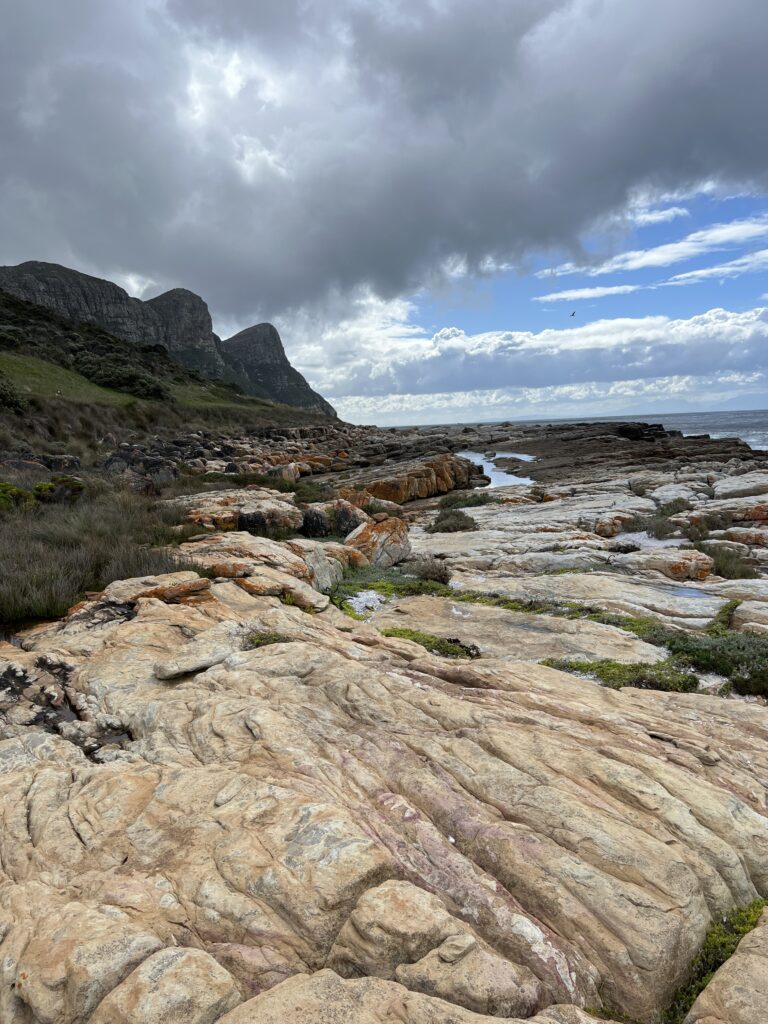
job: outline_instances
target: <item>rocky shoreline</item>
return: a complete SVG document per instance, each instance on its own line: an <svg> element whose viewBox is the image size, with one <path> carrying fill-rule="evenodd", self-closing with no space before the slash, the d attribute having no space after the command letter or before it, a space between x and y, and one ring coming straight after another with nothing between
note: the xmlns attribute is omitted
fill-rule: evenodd
<svg viewBox="0 0 768 1024"><path fill-rule="evenodd" d="M60 621L37 626L0 645L0 782L4 820L0 840L0 1021L67 1024L264 1024L292 1019L302 1024L477 1024L497 1018L541 1024L587 1024L597 1019L656 1024L681 988L712 924L768 893L768 710L760 688L768 630L768 455L735 440L684 437L651 424L609 422L541 427L519 424L381 430L338 423L227 436L205 433L111 445L102 469L139 492L198 476L202 487L166 500L200 530L177 549L198 570L118 581L81 601ZM692 1024L744 1024L760 1020L768 985L768 928L753 930L689 1010ZM454 503L473 527L436 533L434 520ZM291 486L320 484L330 496L299 501ZM215 481L236 476L262 482L218 488ZM5 464L43 465L47 456L28 455Z"/></svg>

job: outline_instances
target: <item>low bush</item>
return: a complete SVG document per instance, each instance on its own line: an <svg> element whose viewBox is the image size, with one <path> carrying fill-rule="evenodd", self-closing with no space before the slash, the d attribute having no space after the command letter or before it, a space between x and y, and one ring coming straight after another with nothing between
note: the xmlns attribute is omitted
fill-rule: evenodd
<svg viewBox="0 0 768 1024"><path fill-rule="evenodd" d="M477 529L477 522L470 516L458 509L448 509L440 512L434 522L425 529L430 533L443 533L472 531Z"/></svg>
<svg viewBox="0 0 768 1024"><path fill-rule="evenodd" d="M663 1017L663 1024L683 1024L695 1000L706 987L713 975L733 954L742 938L756 927L764 910L768 904L765 899L757 899L746 906L733 910L724 920L713 925L707 933L702 947L692 965L689 979L678 991Z"/></svg>
<svg viewBox="0 0 768 1024"><path fill-rule="evenodd" d="M446 657L472 659L480 657L480 650L476 645L466 644L455 638L442 638L425 632L404 628L388 628L380 630L384 636L410 640L420 645L430 652L440 656Z"/></svg>
<svg viewBox="0 0 768 1024"><path fill-rule="evenodd" d="M665 539L671 536L679 530L678 526L670 521L670 517L689 508L688 502L683 499L676 500L661 506L654 512L648 515L637 515L624 523L624 532L644 532L657 539Z"/></svg>
<svg viewBox="0 0 768 1024"><path fill-rule="evenodd" d="M750 564L737 552L717 544L703 542L695 544L696 549L712 558L714 562L713 573L726 579L743 579L758 578L759 574L754 567Z"/></svg>
<svg viewBox="0 0 768 1024"><path fill-rule="evenodd" d="M407 571L421 580L429 580L444 584L449 584L452 574L451 570L447 562L430 555L418 558L407 564Z"/></svg>
<svg viewBox="0 0 768 1024"><path fill-rule="evenodd" d="M549 659L542 664L565 671L582 673L601 682L604 686L614 689L620 689L626 686L676 692L695 692L698 687L698 679L694 674L669 659L658 663L626 663L609 660L585 661L566 659Z"/></svg>
<svg viewBox="0 0 768 1024"><path fill-rule="evenodd" d="M0 372L0 409L5 409L17 414L22 414L26 411L28 403L18 390L12 381L4 373Z"/></svg>
<svg viewBox="0 0 768 1024"><path fill-rule="evenodd" d="M442 509L477 507L489 504L499 504L501 499L485 491L473 491L471 492L453 492L446 495L441 498L438 506Z"/></svg>

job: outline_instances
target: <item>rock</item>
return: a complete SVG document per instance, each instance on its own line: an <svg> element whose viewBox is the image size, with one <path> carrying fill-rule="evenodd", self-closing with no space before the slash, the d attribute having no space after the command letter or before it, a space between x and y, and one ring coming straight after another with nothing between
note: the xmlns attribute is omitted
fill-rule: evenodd
<svg viewBox="0 0 768 1024"><path fill-rule="evenodd" d="M392 566L408 557L411 550L407 526L403 520L392 517L383 522L375 522L363 523L347 536L344 544L364 554L370 563L384 568Z"/></svg>
<svg viewBox="0 0 768 1024"><path fill-rule="evenodd" d="M354 500L355 490L363 490L373 499L399 505L405 502L447 493L452 490L467 487L473 470L472 463L467 459L449 455L443 455L427 461L407 464L398 467L398 476L381 479L366 473L356 478L356 487L342 489L339 496Z"/></svg>
<svg viewBox="0 0 768 1024"><path fill-rule="evenodd" d="M714 561L708 554L693 550L683 550L675 548L662 548L645 550L617 556L612 560L617 567L639 571L651 571L658 572L671 579L679 581L690 580L705 580L713 571Z"/></svg>
<svg viewBox="0 0 768 1024"><path fill-rule="evenodd" d="M359 526L370 521L370 517L361 509L343 499L337 499L331 502L319 502L308 504L304 510L302 531L309 537L323 537L331 534L345 537Z"/></svg>
<svg viewBox="0 0 768 1024"><path fill-rule="evenodd" d="M89 1024L194 1024L215 1024L221 1016L241 1002L239 990L232 976L211 956L202 950L171 947L153 953L103 1000L91 1018Z"/></svg>
<svg viewBox="0 0 768 1024"><path fill-rule="evenodd" d="M316 392L311 389L305 379L288 361L278 332L272 324L262 323L249 328L221 343L221 353L227 365L228 379L234 380L246 393L319 412L330 417L336 417L335 410Z"/></svg>
<svg viewBox="0 0 768 1024"><path fill-rule="evenodd" d="M741 940L733 956L719 968L695 1002L685 1020L686 1024L757 1024L765 1019L765 1013L768 1006L768 911L764 911L758 926Z"/></svg>
<svg viewBox="0 0 768 1024"><path fill-rule="evenodd" d="M385 1024L396 1020L402 1024L493 1024L499 1017L482 1015L457 1007L438 998L410 992L399 984L375 978L343 980L328 969L310 976L300 975L245 1003L221 1018L219 1024L284 1024L288 1021L298 1024ZM565 1008L565 1015L559 1015L559 1008L553 1007L547 1011L524 1021L519 1018L507 1018L510 1024L594 1024L594 1018L575 1008Z"/></svg>
<svg viewBox="0 0 768 1024"><path fill-rule="evenodd" d="M584 660L608 659L627 662L655 663L664 657L661 650L616 627L580 620L510 611L500 608L453 601L438 597L420 596L400 599L395 603L389 603L374 613L369 621L379 629L404 627L478 646L483 656L518 661L538 661L549 658L570 658Z"/></svg>
<svg viewBox="0 0 768 1024"><path fill-rule="evenodd" d="M715 483L713 489L715 499L719 500L768 494L768 472L755 472L742 475L724 477Z"/></svg>
<svg viewBox="0 0 768 1024"><path fill-rule="evenodd" d="M722 589L722 584L707 583L706 589L700 585L681 588L660 579L636 579L630 576L604 572L574 573L554 575L518 577L468 569L455 571L451 582L462 588L524 600L533 599L565 603L570 601L621 614L656 618L670 625L691 629L704 629L728 600L745 599L749 596L743 586L731 588ZM752 581L728 581L733 585ZM737 594L747 595L740 599Z"/></svg>
<svg viewBox="0 0 768 1024"><path fill-rule="evenodd" d="M245 487L247 488L221 490L181 496L167 501L169 505L186 509L188 521L222 530L247 531L259 534L269 530L298 530L302 525L304 517L302 511L296 507L292 496L270 489Z"/></svg>
<svg viewBox="0 0 768 1024"><path fill-rule="evenodd" d="M163 346L175 361L208 377L229 380L248 394L317 412L335 419L335 411L322 397L311 389L301 374L292 367L285 355L279 334L271 324L258 324L223 342L213 331L209 310L202 298L187 289L175 288L147 301L132 298L119 285L55 264L31 261L14 266L0 267L0 288L30 302L49 308L72 320L98 324L117 337L137 344Z"/></svg>

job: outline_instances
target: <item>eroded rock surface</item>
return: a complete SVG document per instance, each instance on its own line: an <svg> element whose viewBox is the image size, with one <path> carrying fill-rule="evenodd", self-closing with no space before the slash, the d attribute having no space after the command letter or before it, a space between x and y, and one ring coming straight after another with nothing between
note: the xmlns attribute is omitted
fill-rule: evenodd
<svg viewBox="0 0 768 1024"><path fill-rule="evenodd" d="M611 688L537 664L546 657L657 661L660 650L613 626L423 596L393 600L364 623L345 616L327 596L346 570L399 563L411 553L440 555L457 588L649 616L682 629L704 629L731 601L735 629L766 629L767 580L717 578L712 558L674 538L657 544L627 526L676 499L688 504L672 518L686 528L717 515L713 530L760 566L765 537L759 460L733 442L712 442L711 450L639 424L578 427L587 465L580 477L568 460L565 431L516 427L388 433L349 429L221 441L200 436L154 447L145 458L193 461L195 472L259 472L291 479L318 473L342 497L305 506L268 488L247 488L180 499L202 534L180 546L181 557L206 569L115 582L79 603L62 621L35 627L0 650L0 1020L16 1024L251 1024L491 1024L591 1024L590 1008L657 1024L714 920L768 891L768 713L763 705L702 695ZM490 449L498 439L500 450L540 455L540 483L497 489L501 502L470 509L480 529L459 534L427 534L439 494L479 481L479 467L452 452ZM743 1024L764 997L763 927L749 937L695 1005L691 1024ZM479 645L482 657L469 661L434 657L413 641L381 634L386 623ZM283 543L255 535L264 525L305 531ZM344 543L322 540L342 516Z"/></svg>

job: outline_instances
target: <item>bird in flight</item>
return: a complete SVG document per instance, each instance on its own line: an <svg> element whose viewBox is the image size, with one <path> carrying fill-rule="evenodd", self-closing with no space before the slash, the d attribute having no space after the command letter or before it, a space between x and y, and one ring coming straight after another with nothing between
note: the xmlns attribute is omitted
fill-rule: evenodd
<svg viewBox="0 0 768 1024"><path fill-rule="evenodd" d="M576 313L576 311L573 311L570 315L571 317L575 317Z"/></svg>

